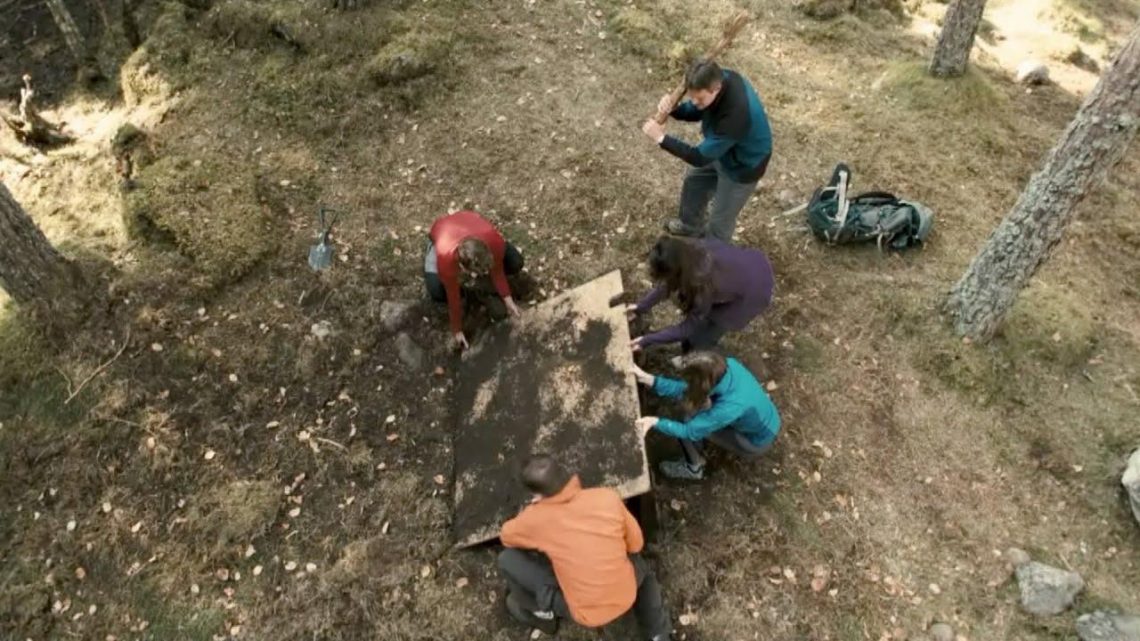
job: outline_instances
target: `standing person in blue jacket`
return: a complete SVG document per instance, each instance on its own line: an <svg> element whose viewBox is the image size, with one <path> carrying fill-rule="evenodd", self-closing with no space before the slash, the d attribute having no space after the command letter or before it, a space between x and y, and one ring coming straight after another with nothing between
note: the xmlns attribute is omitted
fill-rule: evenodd
<svg viewBox="0 0 1140 641"><path fill-rule="evenodd" d="M766 172L772 152L772 133L763 104L751 84L737 72L723 69L713 61L697 60L690 66L685 79L689 98L670 112L673 119L701 123L702 141L695 147L667 134L662 126L651 117L643 126L643 132L663 149L691 165L684 179L681 196L679 219L669 220L664 226L669 233L698 237L707 235L731 243L738 215ZM671 106L668 94L659 102L659 111L663 113ZM712 206L706 231L705 215L711 199Z"/></svg>
<svg viewBox="0 0 1140 641"><path fill-rule="evenodd" d="M640 383L650 387L658 396L681 399L688 419L680 421L650 416L637 419L637 427L644 435L653 429L679 439L684 456L678 460L661 462L660 469L668 477L676 479L699 480L704 477L706 460L702 452L702 444L706 440L721 448L746 458L757 458L771 448L781 429L781 421L777 409L755 376L736 359L724 357L713 352L702 351L689 354L682 359L682 380L651 375L634 365L633 374Z"/></svg>

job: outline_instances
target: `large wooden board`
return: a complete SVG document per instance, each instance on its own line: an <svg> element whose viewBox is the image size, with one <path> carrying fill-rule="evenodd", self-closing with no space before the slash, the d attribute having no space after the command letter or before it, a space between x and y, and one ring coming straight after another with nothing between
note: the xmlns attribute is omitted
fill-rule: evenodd
<svg viewBox="0 0 1140 641"><path fill-rule="evenodd" d="M538 452L552 454L580 476L585 485L614 487L624 499L649 491L650 483L644 441L639 437L634 423L640 412L636 384L629 372L632 363L628 325L621 308L610 308L609 301L622 292L620 271L614 271L525 311L522 320L513 324L503 323L489 330L465 356L459 372L455 411L455 507L454 532L459 548L497 538L502 522L516 514L529 497L518 481L518 471L525 457Z"/></svg>

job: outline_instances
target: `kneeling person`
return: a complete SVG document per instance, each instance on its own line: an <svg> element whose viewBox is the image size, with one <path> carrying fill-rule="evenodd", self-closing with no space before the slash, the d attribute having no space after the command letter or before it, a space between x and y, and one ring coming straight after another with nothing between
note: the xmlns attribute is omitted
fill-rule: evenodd
<svg viewBox="0 0 1140 641"><path fill-rule="evenodd" d="M434 301L448 304L451 333L460 348L469 347L462 325L464 288L460 279L470 282L488 275L497 293L502 299L508 313L516 317L521 313L514 301L506 276L519 273L523 266L523 258L520 252L504 238L492 224L474 211L460 211L437 219L430 230L430 240L424 259L424 280L429 295Z"/></svg>
<svg viewBox="0 0 1140 641"><path fill-rule="evenodd" d="M706 439L721 448L747 458L759 457L771 448L781 428L780 416L775 406L755 376L738 360L704 350L681 357L682 380L650 375L634 365L633 372L639 382L650 387L659 396L670 398L683 398L683 405L689 418L682 422L650 416L638 419L637 424L645 434L654 429L679 439L684 456L681 460L663 462L659 467L667 477L694 480L702 479L706 463L701 447Z"/></svg>
<svg viewBox="0 0 1140 641"><path fill-rule="evenodd" d="M632 608L643 631L651 641L669 641L670 626L657 581L647 563L639 555L644 543L641 529L616 492L608 488L583 489L577 475L572 476L549 456L537 455L527 461L521 474L525 487L536 494L531 504L503 525L500 537L506 549L499 555L499 567L508 584L507 607L514 619L553 635L559 619L569 618L588 628L605 626Z"/></svg>

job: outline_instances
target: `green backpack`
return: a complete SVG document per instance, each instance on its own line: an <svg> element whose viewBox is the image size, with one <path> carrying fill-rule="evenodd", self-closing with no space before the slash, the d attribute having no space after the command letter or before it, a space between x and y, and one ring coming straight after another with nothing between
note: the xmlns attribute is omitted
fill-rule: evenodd
<svg viewBox="0 0 1140 641"><path fill-rule="evenodd" d="M815 236L831 244L845 244L875 241L881 250L885 247L900 250L922 244L930 233L933 223L933 212L923 204L902 200L887 192L869 192L848 198L847 193L852 171L845 163L838 163L828 184L816 190L807 208L807 222Z"/></svg>

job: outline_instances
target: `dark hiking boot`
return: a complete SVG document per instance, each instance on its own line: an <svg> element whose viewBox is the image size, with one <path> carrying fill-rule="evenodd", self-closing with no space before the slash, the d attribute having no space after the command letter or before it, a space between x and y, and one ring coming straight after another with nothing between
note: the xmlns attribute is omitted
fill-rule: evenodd
<svg viewBox="0 0 1140 641"><path fill-rule="evenodd" d="M525 609L512 594L508 593L506 600L506 607L509 613L516 621L537 629L545 634L553 636L557 631L560 624L553 612L533 612Z"/></svg>
<svg viewBox="0 0 1140 641"><path fill-rule="evenodd" d="M701 230L689 225L678 219L672 219L665 222L664 227L668 233L680 236L693 237L701 237Z"/></svg>

